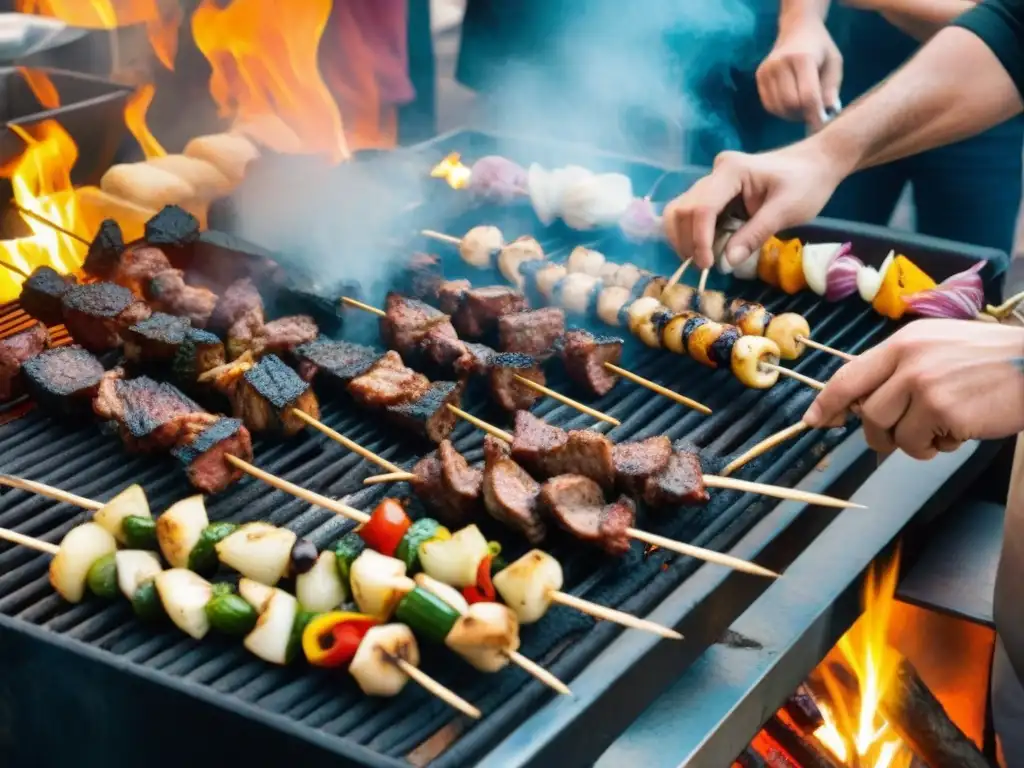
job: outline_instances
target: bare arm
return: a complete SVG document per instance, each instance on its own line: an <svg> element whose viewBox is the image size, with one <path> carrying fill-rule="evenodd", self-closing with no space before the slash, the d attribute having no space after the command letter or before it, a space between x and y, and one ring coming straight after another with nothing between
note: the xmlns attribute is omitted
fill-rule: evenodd
<svg viewBox="0 0 1024 768"><path fill-rule="evenodd" d="M974 7L975 3L970 0L928 0L895 0L885 3L887 7L879 10L885 19L907 34L921 41L927 40L959 15Z"/></svg>
<svg viewBox="0 0 1024 768"><path fill-rule="evenodd" d="M782 30L793 24L798 24L809 19L823 21L827 16L831 2L827 0L780 0L779 27Z"/></svg>
<svg viewBox="0 0 1024 768"><path fill-rule="evenodd" d="M951 26L939 32L905 65L884 82L856 102L823 130L808 140L847 173L882 164L971 136L1020 113L1024 105L1012 79L986 44L969 30Z"/></svg>

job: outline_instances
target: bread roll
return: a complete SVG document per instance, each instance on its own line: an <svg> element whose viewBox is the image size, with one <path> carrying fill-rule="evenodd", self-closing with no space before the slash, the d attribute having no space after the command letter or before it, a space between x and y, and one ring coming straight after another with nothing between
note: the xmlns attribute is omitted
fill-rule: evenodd
<svg viewBox="0 0 1024 768"><path fill-rule="evenodd" d="M204 160L177 154L148 160L146 164L172 173L190 184L202 200L212 200L229 195L236 185L230 178L214 165Z"/></svg>
<svg viewBox="0 0 1024 768"><path fill-rule="evenodd" d="M198 137L191 140L183 150L186 156L206 161L219 169L232 181L239 182L244 178L248 163L259 157L259 151L251 141L241 135L224 133Z"/></svg>
<svg viewBox="0 0 1024 768"><path fill-rule="evenodd" d="M158 210L165 205L176 205L187 206L197 198L197 192L187 181L166 170L143 163L113 165L102 177L100 185L101 189L109 194L146 208Z"/></svg>

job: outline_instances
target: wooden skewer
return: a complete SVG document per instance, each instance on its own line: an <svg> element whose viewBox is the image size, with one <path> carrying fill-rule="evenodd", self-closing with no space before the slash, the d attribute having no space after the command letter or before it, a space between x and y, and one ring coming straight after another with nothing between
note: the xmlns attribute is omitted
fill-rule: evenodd
<svg viewBox="0 0 1024 768"><path fill-rule="evenodd" d="M398 466L341 434L309 415L296 409L291 409L292 414L337 442L355 453L385 469L392 473L409 474L405 472Z"/></svg>
<svg viewBox="0 0 1024 768"><path fill-rule="evenodd" d="M704 269L701 273L698 284L697 291L698 294L701 294L705 291L710 269Z"/></svg>
<svg viewBox="0 0 1024 768"><path fill-rule="evenodd" d="M460 245L462 238L461 238L432 230L426 229L421 231L420 234L425 237L439 241L455 245Z"/></svg>
<svg viewBox="0 0 1024 768"><path fill-rule="evenodd" d="M35 212L18 205L15 202L10 205L21 214L37 221L87 246L91 244L88 239L71 231L66 229L58 224Z"/></svg>
<svg viewBox="0 0 1024 768"><path fill-rule="evenodd" d="M821 343L804 336L797 336L795 340L801 343L812 349L828 353L845 360L850 361L854 360L856 356Z"/></svg>
<svg viewBox="0 0 1024 768"><path fill-rule="evenodd" d="M985 312L989 315L998 319L1003 319L1011 313L1018 304L1024 302L1024 292L1021 292L1009 298L1001 304L997 306L987 305Z"/></svg>
<svg viewBox="0 0 1024 768"><path fill-rule="evenodd" d="M0 485L23 490L66 503L85 509L94 511L102 508L104 503L82 497L55 487L29 480L5 474L0 474Z"/></svg>
<svg viewBox="0 0 1024 768"><path fill-rule="evenodd" d="M683 275L692 263L692 259L688 257L671 276L663 288L663 291L676 284L680 281Z"/></svg>
<svg viewBox="0 0 1024 768"><path fill-rule="evenodd" d="M626 534L642 542L710 563L721 565L735 570L759 576L771 578L778 578L779 574L771 570L746 560L692 545L687 544L655 534L633 528L626 528Z"/></svg>
<svg viewBox="0 0 1024 768"><path fill-rule="evenodd" d="M581 611L596 618L619 624L624 626L649 632L665 638L679 640L684 638L679 632L642 618L614 609L599 605L564 592L552 590L547 593L552 602Z"/></svg>
<svg viewBox="0 0 1024 768"><path fill-rule="evenodd" d="M244 355L235 360L210 369L199 375L197 378L197 383L206 383L215 380L225 374L234 372L240 375L249 370L254 365L251 361L251 352L247 351L250 359L249 361L243 359Z"/></svg>
<svg viewBox="0 0 1024 768"><path fill-rule="evenodd" d="M239 458L226 453L224 458L234 466L246 473L280 490L310 503L324 508L362 524L367 523L370 519L370 515L340 502L304 488L258 468ZM411 674L409 675L426 688L434 692L430 687ZM548 684L547 680L534 674L536 678ZM524 666L524 670L533 675L532 670ZM511 661L518 664L517 660L510 656ZM453 703L448 702L462 711L460 707ZM440 693L436 693L439 697L443 698ZM556 685L554 689L559 690Z"/></svg>
<svg viewBox="0 0 1024 768"><path fill-rule="evenodd" d="M514 665L515 664L532 676L563 695L573 695L568 686L560 680L549 671L532 660L524 656L517 651L506 650L504 653Z"/></svg>
<svg viewBox="0 0 1024 768"><path fill-rule="evenodd" d="M805 422L800 421L795 424L781 430L766 438L749 449L731 462L722 470L721 475L726 477L736 470L780 444L806 431L810 427Z"/></svg>
<svg viewBox="0 0 1024 768"><path fill-rule="evenodd" d="M712 411L709 407L665 387L609 362L605 362L603 367L627 379L656 393L671 399L680 404L707 415L711 415Z"/></svg>
<svg viewBox="0 0 1024 768"><path fill-rule="evenodd" d="M564 404L574 408L585 414L615 426L621 425L621 422L617 419L594 409L557 392L545 386L515 373L514 378L520 383L543 394L553 398Z"/></svg>
<svg viewBox="0 0 1024 768"><path fill-rule="evenodd" d="M825 389L825 384L817 380L782 366L762 361L759 365L765 369L778 372L779 374L793 379L820 391Z"/></svg>
<svg viewBox="0 0 1024 768"><path fill-rule="evenodd" d="M26 279L30 277L29 273L25 272L24 270L17 266L5 261L0 260L0 266Z"/></svg>
<svg viewBox="0 0 1024 768"><path fill-rule="evenodd" d="M59 546L34 537L28 536L6 528L0 528L0 539L38 551L52 555L56 555L59 551Z"/></svg>
<svg viewBox="0 0 1024 768"><path fill-rule="evenodd" d="M702 475L705 487L755 493L781 499L798 501L836 508L865 508L859 504L820 494L800 490L712 475ZM513 435L467 414L452 406L448 406L461 417L495 437L511 444L514 439Z"/></svg>
<svg viewBox="0 0 1024 768"><path fill-rule="evenodd" d="M388 655L388 660L395 665L411 679L432 694L462 713L474 719L480 719L483 715L478 709L446 687L406 660L392 655Z"/></svg>
<svg viewBox="0 0 1024 768"><path fill-rule="evenodd" d="M364 485L369 485L382 484L396 482L405 482L413 480L417 478L415 474L403 471L394 472L372 476L363 480Z"/></svg>
<svg viewBox="0 0 1024 768"><path fill-rule="evenodd" d="M378 308L352 298L341 296L341 302L345 304L382 317L386 317L386 312Z"/></svg>

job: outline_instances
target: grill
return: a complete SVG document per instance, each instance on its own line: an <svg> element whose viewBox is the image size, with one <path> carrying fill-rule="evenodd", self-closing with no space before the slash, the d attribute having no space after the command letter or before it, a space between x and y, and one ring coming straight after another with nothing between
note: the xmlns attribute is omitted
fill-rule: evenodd
<svg viewBox="0 0 1024 768"><path fill-rule="evenodd" d="M394 700L369 700L348 677L336 678L302 667L275 669L248 655L239 644L213 636L197 644L173 629L148 628L136 621L125 602L66 605L46 582L47 557L5 545L0 551L0 658L7 660L0 695L0 745L33 764L79 758L83 750L109 750L128 764L175 762L160 743L188 734L190 760L254 759L269 765L272 756L302 764L463 766L483 758L506 739L501 764L589 763L708 646L757 647L758 640L726 631L768 586L759 579L717 570L662 551L645 554L638 547L616 562L555 537L546 548L564 564L567 592L673 624L687 636L681 643L659 642L556 606L538 625L522 628L522 651L571 684L580 672L601 673L602 685L576 690L578 700L557 702L562 727L538 744L517 743L515 728L550 699L549 691L514 667L488 677L441 650L425 647L422 668L481 708L485 718L473 724L412 685ZM746 390L730 376L628 340L622 364L711 406L712 416L700 416L625 381L593 405L623 421L608 433L617 440L666 434L700 449L707 473L716 471L733 455L798 418L814 396L809 388L785 379L767 393ZM8 410L0 435L0 471L52 484L90 498L107 499L131 481L143 484L156 511L191 492L171 458L129 455L94 423L64 424L22 404ZM757 534L761 563L782 570L804 551L838 513L719 490L706 508L640 516L639 527L723 552ZM580 242L667 275L675 258L659 245L628 246L613 235L586 236L556 227L543 229L525 207L468 208L466 196L438 184L404 214L390 247L396 259L423 245L415 232L423 225L457 234L478 223L496 223L510 236L534 233L557 260ZM850 427L807 434L742 469L739 477L821 491L850 491L874 469L862 440ZM405 486L364 488L360 481L379 470L309 430L288 442L254 441L259 467L365 510L386 494L405 495ZM431 163L453 149L473 158L498 150L518 161L581 165L630 173L636 189L656 188L655 199L667 199L693 182L697 170L664 170L634 161L545 144L514 143L463 131L408 150L410 162ZM852 239L859 256L877 265L894 246L940 280L982 258L991 261L983 274L991 292L1006 263L1003 254L823 219L792 233L814 241ZM352 526L345 520L248 479L207 503L211 520L269 520L326 547ZM834 306L805 293L792 298L751 283L740 292L777 312L794 311L807 315L817 340L854 353L875 344L895 328L855 298ZM321 391L323 422L397 463L407 465L428 450L359 412L346 400ZM0 495L0 525L54 542L85 517L78 510L14 490ZM592 420L549 399L533 410L548 422L569 428L591 427ZM822 380L831 376L839 361L816 352L801 359L796 370ZM482 433L460 423L452 442L473 462L481 457ZM456 253L445 257L449 276L467 275L478 285L501 281L497 275L464 272ZM58 718L76 738L44 739L38 725ZM15 305L0 316L0 334L12 332L25 321ZM356 315L346 324L345 338L364 337L373 321ZM495 531L513 558L524 550L504 529ZM497 418L478 398L467 398L469 410L484 418ZM548 385L569 392L568 381L552 373ZM22 751L33 743L46 759ZM375 286L369 298L379 300L383 287Z"/></svg>

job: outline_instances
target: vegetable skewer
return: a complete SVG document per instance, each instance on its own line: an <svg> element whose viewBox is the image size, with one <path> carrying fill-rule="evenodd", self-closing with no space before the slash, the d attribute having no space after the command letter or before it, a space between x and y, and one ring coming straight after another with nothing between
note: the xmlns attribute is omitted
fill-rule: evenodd
<svg viewBox="0 0 1024 768"><path fill-rule="evenodd" d="M300 563L305 563L297 578L297 590L303 607L326 612L336 609L343 599L343 590L350 585L338 582L331 553L316 554L309 542L299 541L292 532L262 523L239 526L229 523L209 523L201 497L191 497L171 506L157 523L153 522L145 495L140 486L134 484L105 504L40 483L7 475L0 475L0 483L95 511L94 521L118 541L146 549L159 548L174 567L211 572L217 559L271 589L289 569L296 570ZM569 694L569 689L549 672L512 649L507 652L508 659L559 693ZM367 523L372 517L345 505L340 505L349 511L346 516ZM135 534L148 522L149 537ZM299 554L303 545L309 545L311 553Z"/></svg>
<svg viewBox="0 0 1024 768"><path fill-rule="evenodd" d="M165 613L177 627L199 641L213 628L233 634L245 634L244 645L251 653L272 664L287 665L307 644L295 642L317 620L301 610L297 599L283 590L267 587L265 592L254 592L261 600L255 605L235 594L228 585L213 585L192 571L179 568L164 569L152 552L137 550L118 550L115 538L100 525L92 521L73 528L58 545L0 527L0 539L51 555L50 582L67 601L78 604L85 596L87 588L111 599L120 591L130 600L137 615L146 620ZM418 668L419 652L414 635L405 624L381 624L370 617L362 617L364 621L351 653L344 661L363 692L373 696L396 696L410 678L432 694L469 717L479 720L482 712ZM252 607L259 616L244 622L226 620L229 614L222 606L229 601ZM308 660L315 665L316 657L307 655Z"/></svg>

